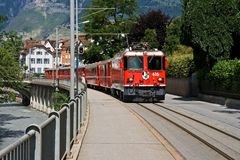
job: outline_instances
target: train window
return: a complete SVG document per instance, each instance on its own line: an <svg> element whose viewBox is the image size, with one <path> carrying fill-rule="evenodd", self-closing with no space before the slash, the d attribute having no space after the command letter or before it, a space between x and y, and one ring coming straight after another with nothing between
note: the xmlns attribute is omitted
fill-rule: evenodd
<svg viewBox="0 0 240 160"><path fill-rule="evenodd" d="M124 69L127 70L143 70L143 57L141 56L132 56L128 57L125 57L124 60Z"/></svg>
<svg viewBox="0 0 240 160"><path fill-rule="evenodd" d="M148 69L151 70L161 70L162 68L162 61L160 56L149 56L148 59Z"/></svg>

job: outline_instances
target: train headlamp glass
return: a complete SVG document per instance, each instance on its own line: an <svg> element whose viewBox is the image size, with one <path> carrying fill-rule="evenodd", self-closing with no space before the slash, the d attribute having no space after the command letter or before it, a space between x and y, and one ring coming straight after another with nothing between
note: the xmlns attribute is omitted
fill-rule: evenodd
<svg viewBox="0 0 240 160"><path fill-rule="evenodd" d="M165 80L162 78L158 78L159 83L160 82L163 82Z"/></svg>
<svg viewBox="0 0 240 160"><path fill-rule="evenodd" d="M128 78L128 82L133 82L133 78L131 77L132 78Z"/></svg>

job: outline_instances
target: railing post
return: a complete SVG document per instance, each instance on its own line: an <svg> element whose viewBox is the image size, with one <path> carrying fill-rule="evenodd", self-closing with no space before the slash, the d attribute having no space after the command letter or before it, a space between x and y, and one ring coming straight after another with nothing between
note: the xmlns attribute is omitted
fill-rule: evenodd
<svg viewBox="0 0 240 160"><path fill-rule="evenodd" d="M74 108L73 117L74 115L73 120L73 136L74 134L73 139L75 139L77 132L76 128L77 126L77 121L76 120L77 114L76 109L77 111L77 103L76 99L73 99L69 101L74 103Z"/></svg>
<svg viewBox="0 0 240 160"><path fill-rule="evenodd" d="M68 154L66 150L67 150L67 124L68 126L67 121L67 113L68 107L67 109L67 104L63 104L65 105L62 105L62 109L58 112L60 117L59 116L60 120L59 118L60 124L60 138L59 136L60 142L59 142L60 144L60 159L61 159L67 155L65 154Z"/></svg>
<svg viewBox="0 0 240 160"><path fill-rule="evenodd" d="M76 96L77 102L77 106L78 110L76 111L78 111L77 118L78 123L76 124L78 124L77 127L78 132L80 132L81 124L81 98L80 94Z"/></svg>
<svg viewBox="0 0 240 160"><path fill-rule="evenodd" d="M83 91L83 107L82 105L83 111L83 121L85 121L86 117L87 104L86 100L87 102L87 95L86 91Z"/></svg>
<svg viewBox="0 0 240 160"><path fill-rule="evenodd" d="M80 110L81 114L80 119L81 127L83 124L83 119L84 115L83 106L84 103L82 102L84 101L83 97L84 95L82 91L80 98Z"/></svg>
<svg viewBox="0 0 240 160"><path fill-rule="evenodd" d="M60 158L60 121L59 117L60 117L58 112L54 111L52 111L49 115L49 119L51 116L55 116L56 118L56 123L55 138L55 160L59 160Z"/></svg>
<svg viewBox="0 0 240 160"><path fill-rule="evenodd" d="M65 107L67 108L67 113L66 128L66 149L67 157L70 157L68 158L72 157L72 154L70 152L71 143L70 145L71 141L70 136L70 108L69 104L64 104L63 103L62 108Z"/></svg>
<svg viewBox="0 0 240 160"><path fill-rule="evenodd" d="M42 141L41 132L41 128L37 125L34 124L30 125L30 126L26 128L25 132L26 134L30 132L32 130L34 130L36 132L35 143L35 149L34 160L42 160Z"/></svg>

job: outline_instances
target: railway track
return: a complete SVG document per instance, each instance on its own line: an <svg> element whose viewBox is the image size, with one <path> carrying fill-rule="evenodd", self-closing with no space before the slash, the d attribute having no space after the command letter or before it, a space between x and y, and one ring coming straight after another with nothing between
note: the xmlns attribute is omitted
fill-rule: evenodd
<svg viewBox="0 0 240 160"><path fill-rule="evenodd" d="M178 109L173 107L160 104L137 103L135 104L127 104L130 109L137 114L149 124L174 147L177 152L185 159L229 159L231 160L236 159L240 159L240 134L239 129L230 126L222 125L217 122L213 120L213 121L203 117L199 117L198 115L193 115L193 113ZM172 132L176 132L175 134ZM175 138L178 137L179 139Z"/></svg>

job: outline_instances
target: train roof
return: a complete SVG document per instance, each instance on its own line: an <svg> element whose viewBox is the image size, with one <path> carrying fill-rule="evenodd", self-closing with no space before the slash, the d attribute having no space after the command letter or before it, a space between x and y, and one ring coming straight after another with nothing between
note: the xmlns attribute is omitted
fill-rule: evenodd
<svg viewBox="0 0 240 160"><path fill-rule="evenodd" d="M164 53L161 51L146 51L140 50L142 51L138 50L140 51L127 51L123 54L126 56L141 56L145 55L152 56L164 56Z"/></svg>
<svg viewBox="0 0 240 160"><path fill-rule="evenodd" d="M66 67L60 67L57 69L62 70L68 70L72 67L68 66ZM50 68L48 69L44 70L46 71L57 70L55 69L57 68ZM85 66L86 65L82 65L77 68L81 69L79 68L84 68ZM75 68L76 70L76 65Z"/></svg>
<svg viewBox="0 0 240 160"><path fill-rule="evenodd" d="M118 53L114 56L114 58L118 57L127 56L141 56L145 55L152 56L164 56L164 53L162 51L154 50L132 50L126 49L125 51Z"/></svg>

